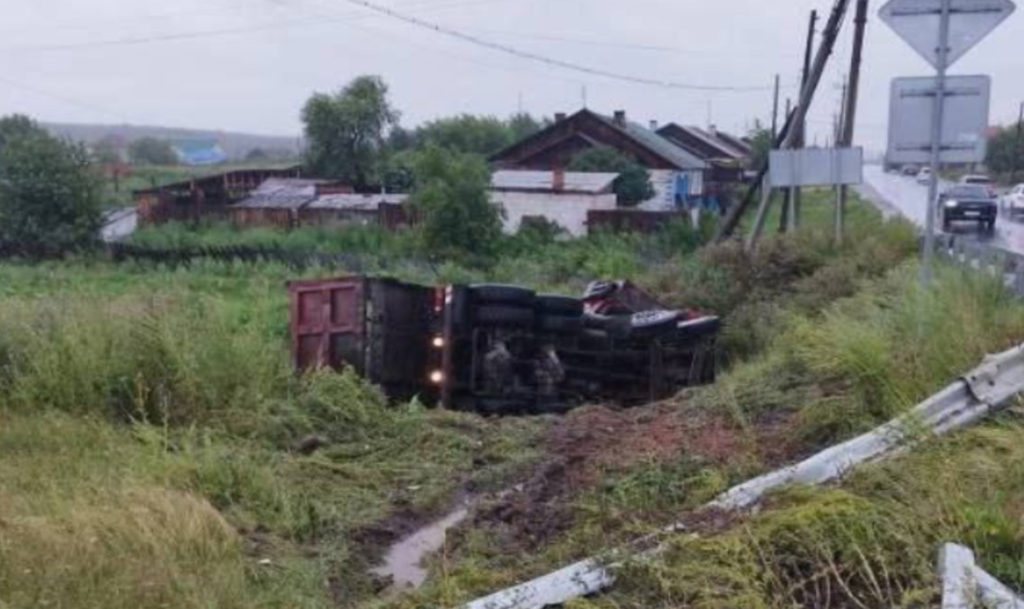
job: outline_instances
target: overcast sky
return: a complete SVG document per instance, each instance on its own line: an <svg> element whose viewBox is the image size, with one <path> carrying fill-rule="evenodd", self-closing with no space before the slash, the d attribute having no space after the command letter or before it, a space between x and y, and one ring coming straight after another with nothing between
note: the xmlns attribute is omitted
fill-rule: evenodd
<svg viewBox="0 0 1024 609"><path fill-rule="evenodd" d="M827 16L832 0L395 0L375 0L381 5L491 41L559 60L654 80L715 87L764 87L755 91L710 93L621 82L510 56L374 13L345 0L81 0L0 0L0 113L22 112L47 121L135 123L293 135L300 133L299 109L311 92L336 90L355 74L382 74L406 125L461 112L506 116L520 109L544 115L580 109L585 96L589 108L606 113L623 108L637 121L659 120L704 125L710 120L725 130L744 131L756 119L770 119L772 75L781 73L785 96L795 96L808 13L812 8ZM889 83L894 76L929 75L930 67L876 18L882 0L873 0L865 56L858 140L874 150L884 147ZM992 123L1013 122L1024 94L1024 14L1018 12L952 69L952 74L991 74L994 79ZM840 96L839 82L848 70L852 29L848 23L810 119L819 143L825 140Z"/></svg>

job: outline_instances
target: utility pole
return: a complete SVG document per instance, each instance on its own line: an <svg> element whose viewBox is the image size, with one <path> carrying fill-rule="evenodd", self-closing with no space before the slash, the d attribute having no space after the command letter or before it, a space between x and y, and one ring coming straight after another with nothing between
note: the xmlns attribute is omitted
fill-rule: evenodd
<svg viewBox="0 0 1024 609"><path fill-rule="evenodd" d="M856 120L864 42L869 8L869 0L858 0L856 5L854 39L849 79L845 89L843 124L839 148L848 148L853 145L855 124ZM846 207L848 196L848 186L840 185L837 203L835 221L836 234L835 239L837 245L842 245L844 236Z"/></svg>
<svg viewBox="0 0 1024 609"><path fill-rule="evenodd" d="M780 97L780 74L775 74L774 87L773 105L771 129L772 141L774 142L778 134L778 117Z"/></svg>
<svg viewBox="0 0 1024 609"><path fill-rule="evenodd" d="M1017 125L1016 140L1016 144L1013 157L1013 161L1012 180L1016 182L1018 173L1020 161L1024 155L1024 102L1021 102L1019 117Z"/></svg>
<svg viewBox="0 0 1024 609"><path fill-rule="evenodd" d="M817 10L812 10L810 15L806 43L801 85L802 87L806 86L810 73L818 15ZM802 214L802 188L796 187L788 191L787 203L790 207L792 212L792 225L794 229L799 227ZM798 127L796 147L803 148L806 144L806 118Z"/></svg>
<svg viewBox="0 0 1024 609"><path fill-rule="evenodd" d="M779 234L784 233L788 230L790 223L790 214L791 210L796 211L793 199L795 191L793 188L786 188L784 191L784 198L779 221ZM786 116L790 115L792 111L792 100L787 97L786 104Z"/></svg>
<svg viewBox="0 0 1024 609"><path fill-rule="evenodd" d="M771 129L771 141L774 146L778 136L778 116L780 96L780 75L776 73L774 81L774 88L773 107ZM788 208L784 206L780 222L780 232L784 232L786 224L788 224L787 214Z"/></svg>
<svg viewBox="0 0 1024 609"><path fill-rule="evenodd" d="M837 0L824 30L821 44L814 60L807 84L803 88L800 98L790 122L783 130L785 137L780 134L779 149L791 149L794 144L793 126L801 124L805 119L810 106L822 78L829 59L833 52L842 26L842 21L850 6L850 0ZM751 249L761 235L768 210L770 198L762 197L762 201L757 211L753 228L746 242L747 249ZM723 224L719 239L724 238L734 230L749 201L749 197L743 204L736 206L730 213ZM768 171L767 163L760 172L758 182L764 181Z"/></svg>
<svg viewBox="0 0 1024 609"><path fill-rule="evenodd" d="M775 144L780 148L793 143L792 134L799 123L805 118L807 110L820 82L823 71L832 52L841 26L842 17L846 14L849 4L848 0L837 0L825 29L825 32L806 85L802 87L800 99L795 109L788 117L780 132ZM743 215L752 202L768 172L768 166L765 162L760 168L753 184L751 184L742 200L731 208L724 219L715 240L721 242L731 237ZM763 216L760 220L763 229Z"/></svg>
<svg viewBox="0 0 1024 609"><path fill-rule="evenodd" d="M931 283L935 236L936 204L938 192L938 177L942 148L942 141L946 91L946 76L948 65L952 0L942 0L940 16L940 34L938 52L937 87L933 102L931 156L931 177L929 182L928 197L926 204L926 231L921 273L921 282L926 285Z"/></svg>

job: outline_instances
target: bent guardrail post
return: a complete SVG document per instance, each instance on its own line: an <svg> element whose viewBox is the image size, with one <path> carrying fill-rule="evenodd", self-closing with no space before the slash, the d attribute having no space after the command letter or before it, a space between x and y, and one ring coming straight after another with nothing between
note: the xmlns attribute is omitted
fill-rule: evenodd
<svg viewBox="0 0 1024 609"><path fill-rule="evenodd" d="M967 548L954 544L946 544L940 552L939 567L939 575L942 582L942 609L973 609L977 607L986 607L996 609L1024 609L1024 601L1013 591L978 566L973 552Z"/></svg>
<svg viewBox="0 0 1024 609"><path fill-rule="evenodd" d="M792 484L815 485L830 482L859 465L877 461L894 454L931 435L942 435L973 424L987 417L1024 391L1024 344L1001 354L986 357L982 365L917 406L907 414L868 433L823 451L798 464L764 475L730 489L702 509L733 510L748 508L756 504L770 491ZM613 584L616 561L638 556L636 551L618 548L601 557L586 559L530 581L465 604L462 609L540 609L599 592ZM662 547L641 551L641 556L657 555ZM664 532L686 530L685 524L677 523Z"/></svg>

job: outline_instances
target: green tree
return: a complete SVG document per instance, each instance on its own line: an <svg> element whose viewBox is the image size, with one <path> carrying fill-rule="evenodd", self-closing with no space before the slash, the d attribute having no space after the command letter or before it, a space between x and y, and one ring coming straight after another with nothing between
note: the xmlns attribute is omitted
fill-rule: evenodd
<svg viewBox="0 0 1024 609"><path fill-rule="evenodd" d="M101 222L101 181L91 165L89 155L83 146L55 138L26 117L15 116L0 119L0 248L35 256L55 255L94 245Z"/></svg>
<svg viewBox="0 0 1024 609"><path fill-rule="evenodd" d="M507 123L508 127L512 135L512 144L536 133L547 126L547 121L535 119L533 116L527 113L518 113L510 117Z"/></svg>
<svg viewBox="0 0 1024 609"><path fill-rule="evenodd" d="M433 144L457 153L469 153L487 156L499 151L511 144L514 138L513 131L506 122L494 117L465 114L457 116L444 118L429 122L417 129L415 138L421 147Z"/></svg>
<svg viewBox="0 0 1024 609"><path fill-rule="evenodd" d="M611 172L620 174L615 184L615 191L620 205L628 207L634 206L655 196L656 192L651 181L649 171L636 160L610 147L599 146L583 151L572 158L568 166L569 171L588 172Z"/></svg>
<svg viewBox="0 0 1024 609"><path fill-rule="evenodd" d="M358 189L365 189L378 180L384 160L385 134L388 128L397 123L400 114L391 107L388 97L388 87L378 76L359 76L336 94L315 94L307 101L301 113L307 139L306 164L316 175L345 181Z"/></svg>
<svg viewBox="0 0 1024 609"><path fill-rule="evenodd" d="M96 142L92 147L92 153L94 158L98 163L106 165L118 163L122 161L122 147L118 138L114 136L108 135Z"/></svg>
<svg viewBox="0 0 1024 609"><path fill-rule="evenodd" d="M479 262L491 261L497 253L501 239L502 223L499 211L489 198L490 171L484 160L479 156L454 153L435 145L431 145L418 154L415 164L416 185L412 193L411 203L423 219L420 226L425 245L430 252L445 258L453 258Z"/></svg>
<svg viewBox="0 0 1024 609"><path fill-rule="evenodd" d="M1008 174L1015 171L1020 172L1024 169L1024 142L1020 142L1018 138L1018 125L1002 128L989 140L986 164L991 171L1002 174Z"/></svg>
<svg viewBox="0 0 1024 609"><path fill-rule="evenodd" d="M755 121L754 127L748 134L751 144L752 150L750 162L750 167L756 170L764 166L768 161L769 155L774 146L771 130L763 126L759 121Z"/></svg>
<svg viewBox="0 0 1024 609"><path fill-rule="evenodd" d="M128 154L131 161L136 164L143 165L175 165L179 162L177 155L168 141L152 137L142 137L130 143Z"/></svg>

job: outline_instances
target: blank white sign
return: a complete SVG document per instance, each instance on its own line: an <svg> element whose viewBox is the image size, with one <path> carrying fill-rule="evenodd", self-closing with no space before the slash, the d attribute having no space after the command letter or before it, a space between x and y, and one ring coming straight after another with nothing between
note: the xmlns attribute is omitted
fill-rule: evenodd
<svg viewBox="0 0 1024 609"><path fill-rule="evenodd" d="M792 187L846 185L860 185L863 181L863 149L859 147L841 149L829 148L811 148L792 150L772 150L770 157L770 178L772 187Z"/></svg>

